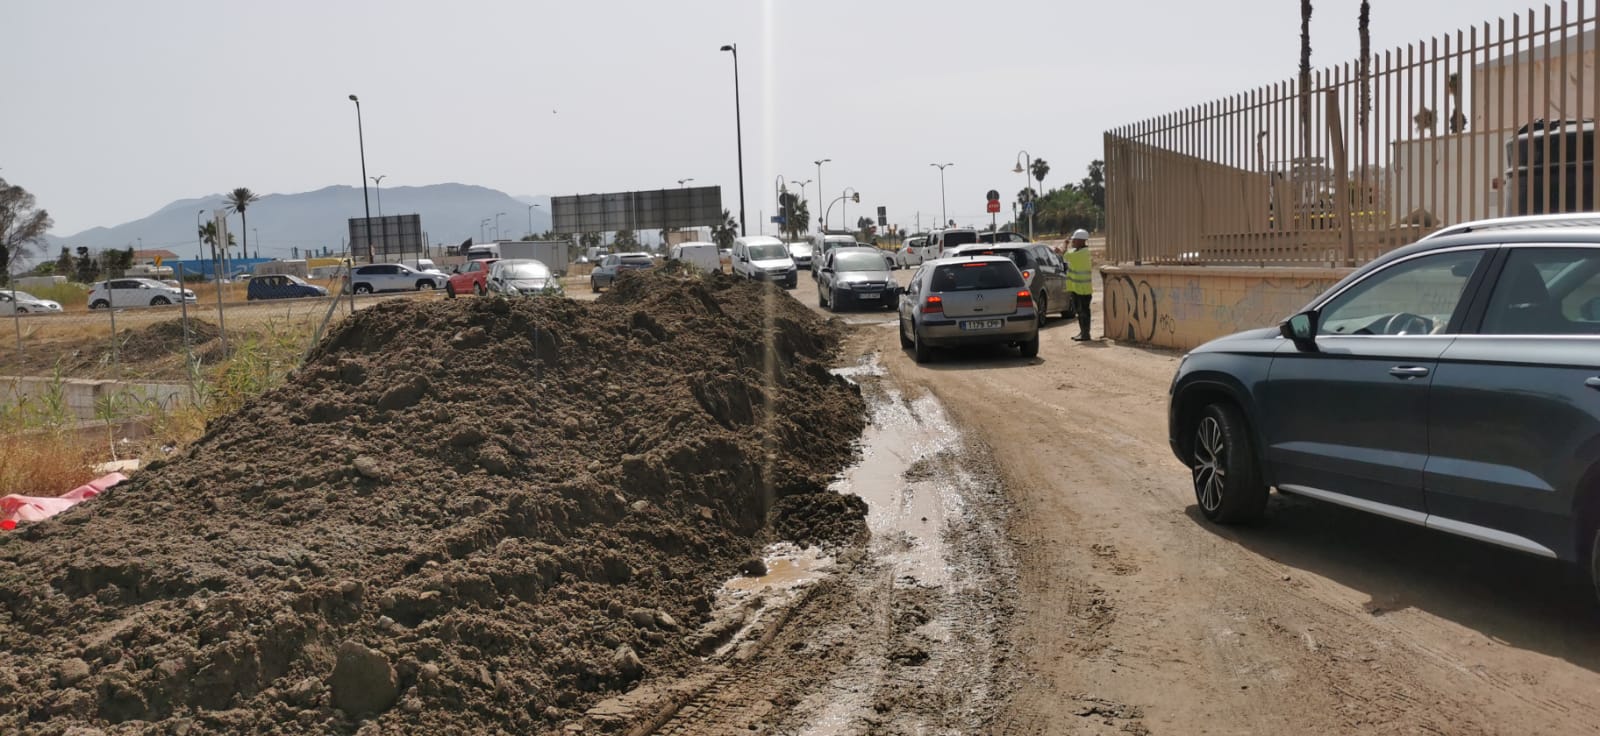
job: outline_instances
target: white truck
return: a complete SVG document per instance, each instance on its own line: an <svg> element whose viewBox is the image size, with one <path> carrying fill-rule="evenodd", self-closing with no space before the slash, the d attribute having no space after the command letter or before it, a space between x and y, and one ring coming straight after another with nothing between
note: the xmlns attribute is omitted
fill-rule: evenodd
<svg viewBox="0 0 1600 736"><path fill-rule="evenodd" d="M301 259L295 260L275 260L255 264L252 268L252 276L281 275L293 275L305 280L309 276L308 261Z"/></svg>
<svg viewBox="0 0 1600 736"><path fill-rule="evenodd" d="M499 242L499 257L505 259L531 259L540 261L558 276L565 276L569 268L571 243L567 241L515 241L515 242Z"/></svg>

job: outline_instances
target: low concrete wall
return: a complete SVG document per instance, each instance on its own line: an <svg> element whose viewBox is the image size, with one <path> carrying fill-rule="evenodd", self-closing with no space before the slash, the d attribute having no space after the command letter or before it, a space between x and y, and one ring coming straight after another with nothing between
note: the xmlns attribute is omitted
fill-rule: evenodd
<svg viewBox="0 0 1600 736"><path fill-rule="evenodd" d="M1170 266L1102 266L1103 295L1104 335L1114 340L1182 350L1190 349L1213 339L1244 330L1277 325L1349 273L1352 269Z"/></svg>
<svg viewBox="0 0 1600 736"><path fill-rule="evenodd" d="M0 376L0 409L15 406L25 401L36 404L52 400L57 392L68 413L80 420L92 420L105 418L97 415L102 407L111 406L119 416L143 416L189 404L191 398L189 386L180 383L122 382L111 380L80 379L31 376Z"/></svg>

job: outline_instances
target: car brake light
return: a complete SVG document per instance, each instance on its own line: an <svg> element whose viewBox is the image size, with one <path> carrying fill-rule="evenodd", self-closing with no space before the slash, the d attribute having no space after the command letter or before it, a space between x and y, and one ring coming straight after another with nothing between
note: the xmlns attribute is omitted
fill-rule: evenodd
<svg viewBox="0 0 1600 736"><path fill-rule="evenodd" d="M1029 290L1024 289L1019 291L1017 294L1017 306L1020 308L1025 307L1030 308L1034 307L1033 299Z"/></svg>
<svg viewBox="0 0 1600 736"><path fill-rule="evenodd" d="M942 305L942 297L935 295L928 297L923 305L921 310L923 314L936 313L942 314L943 310Z"/></svg>
<svg viewBox="0 0 1600 736"><path fill-rule="evenodd" d="M1022 277L1025 282L1031 281L1031 270L1022 270Z"/></svg>

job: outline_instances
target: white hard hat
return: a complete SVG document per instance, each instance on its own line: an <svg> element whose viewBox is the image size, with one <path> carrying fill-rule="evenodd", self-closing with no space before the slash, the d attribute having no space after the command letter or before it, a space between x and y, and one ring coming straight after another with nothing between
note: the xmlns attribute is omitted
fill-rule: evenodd
<svg viewBox="0 0 1600 736"><path fill-rule="evenodd" d="M1089 233L1083 229L1078 229L1072 234L1071 239L1076 240L1087 240L1089 237Z"/></svg>

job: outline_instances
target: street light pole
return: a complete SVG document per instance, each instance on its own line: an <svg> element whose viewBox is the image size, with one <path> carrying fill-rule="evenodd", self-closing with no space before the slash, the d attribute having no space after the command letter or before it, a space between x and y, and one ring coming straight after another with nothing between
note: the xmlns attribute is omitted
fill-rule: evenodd
<svg viewBox="0 0 1600 736"><path fill-rule="evenodd" d="M680 188L686 188L686 183L689 182L694 181L694 178L690 178L680 179L676 182L680 184Z"/></svg>
<svg viewBox="0 0 1600 736"><path fill-rule="evenodd" d="M374 184L375 197L377 201L378 217L383 218L381 203L381 180L387 176L385 175L377 175L379 176L371 177Z"/></svg>
<svg viewBox="0 0 1600 736"><path fill-rule="evenodd" d="M822 193L825 191L822 176L822 165L831 161L830 157L819 160L813 162L817 165L818 174L816 180L819 186L819 196L826 196ZM827 224L824 218L819 221L819 234L826 235L826 228Z"/></svg>
<svg viewBox="0 0 1600 736"><path fill-rule="evenodd" d="M358 141L361 160L367 253L369 262L375 262L374 247L371 228L371 211L368 199L367 178L364 154L364 134L361 116L361 111L358 96L350 93L349 98L355 104L358 120Z"/></svg>
<svg viewBox="0 0 1600 736"><path fill-rule="evenodd" d="M850 187L846 187L841 196L831 201L828 205L824 217L824 222L831 213L831 208L834 204L846 199L853 199L853 201L859 202L859 192Z"/></svg>
<svg viewBox="0 0 1600 736"><path fill-rule="evenodd" d="M499 218L507 213L501 212L495 214L494 225L494 229L497 243L501 238L501 231L499 223Z"/></svg>
<svg viewBox="0 0 1600 736"><path fill-rule="evenodd" d="M204 256L204 244L202 232L203 231L202 216L207 210L205 209L198 209L197 214L197 262L203 260Z"/></svg>
<svg viewBox="0 0 1600 736"><path fill-rule="evenodd" d="M528 220L528 235L531 240L532 234L532 227L531 212L533 208L541 206L537 204L531 204L527 206Z"/></svg>
<svg viewBox="0 0 1600 736"><path fill-rule="evenodd" d="M742 113L739 98L739 85L737 44L729 44L721 47L722 51L732 52L734 64L736 112L736 135L738 150L739 182L740 190L740 215L741 235L747 235L747 222L745 206L744 181L744 173L742 161Z"/></svg>
<svg viewBox="0 0 1600 736"><path fill-rule="evenodd" d="M941 164L933 163L929 165L938 168L940 172L941 188L941 213L942 219L940 227L948 227L949 220L947 216L944 169L955 164L949 163Z"/></svg>
<svg viewBox="0 0 1600 736"><path fill-rule="evenodd" d="M1024 150L1019 152L1017 165L1013 172L1023 174L1025 183L1024 191L1028 191L1032 188L1030 176L1032 167L1030 154ZM1029 215L1029 231L1028 235L1030 241L1034 239L1034 206L1033 202L1037 199L1037 195L1029 195L1029 200L1023 204ZM1023 166L1022 160L1027 160L1027 167Z"/></svg>
<svg viewBox="0 0 1600 736"><path fill-rule="evenodd" d="M490 220L488 218L480 219L480 235L479 242L482 243L487 242L486 234L486 228Z"/></svg>

